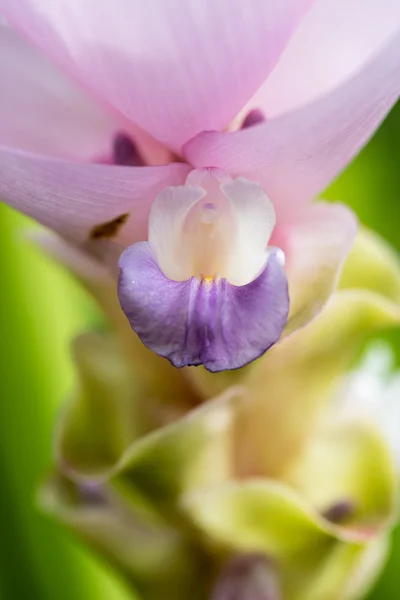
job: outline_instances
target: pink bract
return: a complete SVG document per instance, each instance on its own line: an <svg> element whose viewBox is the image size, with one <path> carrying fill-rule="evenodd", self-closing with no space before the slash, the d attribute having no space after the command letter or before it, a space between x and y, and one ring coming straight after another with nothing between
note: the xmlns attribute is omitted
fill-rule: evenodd
<svg viewBox="0 0 400 600"><path fill-rule="evenodd" d="M185 145L186 158L197 166L216 166L260 181L273 200L277 214L295 212L299 202L309 200L322 191L366 141L398 97L400 85L400 4L395 0L281 0L254 0L244 4L239 0L153 0L145 5L137 0L117 0L111 3L75 0L52 3L41 0L0 0L0 13L27 39L48 56L49 60L6 26L0 29L0 74L2 82L0 132L1 159L0 194L6 202L64 233L64 217L76 224L80 240L82 219L90 229L93 206L107 201L102 181L112 177L117 194L113 208L95 216L105 220L126 211L126 201L118 199L120 188L126 188L126 173L103 174L108 167L98 168L99 186L94 182L91 168L81 170L77 185L73 177L70 190L52 198L53 215L42 200L64 168L68 172L75 169L64 162L42 167L47 158L88 162L108 152L114 131L126 131L146 147L148 162L168 163L168 154L148 134L178 151ZM246 103L249 109L255 102L266 112L268 122L237 133L200 133L205 130L225 128ZM151 202L160 172L137 172L134 179L143 179L143 202ZM22 171L31 185L17 183ZM168 184L169 167L165 168L164 186ZM169 183L177 184L175 167ZM146 238L145 228L136 239ZM67 234L75 236L70 226Z"/></svg>
<svg viewBox="0 0 400 600"><path fill-rule="evenodd" d="M394 0L227 0L89 0L0 0L0 12L8 24L0 27L0 198L78 245L93 248L99 230L114 220L121 223L111 241L121 253L124 247L147 238L150 208L157 195L166 187L184 185L191 168L217 168L232 176L260 182L272 202L276 215L275 237L287 254L287 271L290 295L298 312L289 318L289 330L303 324L319 310L331 292L356 231L355 219L348 209L337 206L314 208L307 205L329 184L363 146L396 101L400 91L400 2ZM147 166L123 166L112 164L113 139L122 133L132 140ZM244 129L238 129L251 109L260 109L266 118Z"/></svg>

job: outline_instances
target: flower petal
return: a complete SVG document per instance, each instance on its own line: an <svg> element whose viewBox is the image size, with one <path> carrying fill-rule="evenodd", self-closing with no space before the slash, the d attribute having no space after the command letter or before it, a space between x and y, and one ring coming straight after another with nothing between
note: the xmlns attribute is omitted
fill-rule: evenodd
<svg viewBox="0 0 400 600"><path fill-rule="evenodd" d="M297 29L274 71L242 112L245 114L254 107L261 108L272 118L306 104L331 91L346 80L352 77L395 32L400 25L400 3L396 0L319 0L312 7Z"/></svg>
<svg viewBox="0 0 400 600"><path fill-rule="evenodd" d="M190 249L183 247L182 233L185 220L191 208L206 195L206 191L199 186L186 185L177 187L169 187L163 190L157 197L152 206L149 221L149 228L148 239L156 253L157 259L162 271L171 279L182 280L191 277L190 260L186 260Z"/></svg>
<svg viewBox="0 0 400 600"><path fill-rule="evenodd" d="M112 139L116 132L122 130L129 131L131 125L124 118L105 110L75 85L44 56L31 46L13 30L4 26L0 26L0 79L1 83L0 106L0 143L39 153L69 158L89 160L110 152Z"/></svg>
<svg viewBox="0 0 400 600"><path fill-rule="evenodd" d="M267 246L275 225L275 214L273 205L259 184L242 178L232 179L227 176L223 183L214 176L211 171L203 173L192 171L189 175L185 186L168 187L158 195L152 206L149 221L149 234L148 239L154 249L160 269L168 278L179 281L184 281L195 275L217 275L236 285L243 285L255 279L264 268L267 258ZM195 177L201 180L199 185L190 185L190 179Z"/></svg>
<svg viewBox="0 0 400 600"><path fill-rule="evenodd" d="M238 368L260 356L278 339L286 323L289 305L286 277L279 259L279 253L272 251L264 270L253 282L239 287L229 284L227 280L201 281L193 277L186 281L174 281L167 278L159 268L152 247L147 242L130 246L120 257L121 275L119 285L119 296L122 307L131 325L145 345L178 367L203 364L210 372Z"/></svg>
<svg viewBox="0 0 400 600"><path fill-rule="evenodd" d="M228 280L237 284L241 284L253 279L255 275L260 273L265 263L266 255L265 251L276 223L276 217L273 205L259 184L240 177L222 185L221 190L229 200L236 222L236 233L235 238L231 240L230 270L226 274ZM281 260L284 261L284 255Z"/></svg>
<svg viewBox="0 0 400 600"><path fill-rule="evenodd" d="M353 77L334 90L305 107L252 127L231 133L205 132L189 142L184 149L187 159L197 167L212 165L233 174L241 174L260 182L273 202L277 215L277 221L290 216L295 206L310 199L324 189L363 145L396 101L400 91L400 31Z"/></svg>
<svg viewBox="0 0 400 600"><path fill-rule="evenodd" d="M340 204L330 204L319 202L309 207L295 224L283 227L276 235L288 241L284 247L287 260L287 270L291 308L287 325L283 334L286 335L305 325L321 310L336 286L342 265L351 247L357 232L357 221L350 209Z"/></svg>
<svg viewBox="0 0 400 600"><path fill-rule="evenodd" d="M142 167L131 167L108 165L86 164L46 158L41 156L0 146L0 198L18 210L32 217L44 225L59 232L78 243L85 243L90 236L110 238L117 240L126 245L140 239L147 239L147 222L151 204L159 191L169 185L177 185L183 182L189 169L186 165L175 163L166 166Z"/></svg>
<svg viewBox="0 0 400 600"><path fill-rule="evenodd" d="M147 3L136 0L116 0L112 2L58 0L56 4L44 0L0 0L0 10L6 18L85 85L161 141L179 149L183 143L202 130L224 127L264 81L275 65L297 25L314 0L282 0L278 3L254 0L249 4L243 4L242 0L157 0Z"/></svg>

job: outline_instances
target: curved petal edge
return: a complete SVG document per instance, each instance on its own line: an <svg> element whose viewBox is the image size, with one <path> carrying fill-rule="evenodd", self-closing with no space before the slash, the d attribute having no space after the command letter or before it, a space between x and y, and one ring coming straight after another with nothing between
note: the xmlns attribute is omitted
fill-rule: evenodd
<svg viewBox="0 0 400 600"><path fill-rule="evenodd" d="M191 278L183 282L170 280L161 272L150 243L137 243L126 249L120 259L119 300L132 328L146 346L167 359L176 367L204 364L205 368L213 372L239 368L259 357L278 340L286 323L289 309L288 285L278 249L272 250L265 268L255 280L243 286L232 286L226 279L214 280Z"/></svg>

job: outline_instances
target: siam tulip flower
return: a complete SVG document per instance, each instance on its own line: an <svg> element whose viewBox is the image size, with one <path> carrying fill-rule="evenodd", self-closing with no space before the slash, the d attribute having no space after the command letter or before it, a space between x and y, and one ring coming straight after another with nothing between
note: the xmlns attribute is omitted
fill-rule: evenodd
<svg viewBox="0 0 400 600"><path fill-rule="evenodd" d="M203 364L210 372L238 368L256 359L279 340L306 324L318 313L331 294L356 232L356 219L344 205L312 202L369 138L398 97L400 86L400 8L397 0L251 0L153 0L149 2L77 0L0 0L0 11L8 25L0 28L0 72L2 80L0 138L0 198L62 235L69 242L107 263L115 273L119 257L119 300L131 326L146 346L177 366Z"/></svg>
<svg viewBox="0 0 400 600"><path fill-rule="evenodd" d="M55 438L57 469L41 489L38 499L43 509L79 534L87 543L117 568L144 600L164 598L225 600L229 598L265 600L351 600L361 598L379 572L388 550L390 530L395 520L400 466L397 451L400 431L388 430L399 375L390 375L385 356L367 353L366 363L354 370L354 360L361 343L375 331L400 324L400 264L397 256L375 235L362 229L345 263L338 290L331 297L324 310L307 327L295 332L235 377L232 373L211 374L202 369L175 370L157 356L144 373L140 347L129 333L129 325L115 309L117 303L113 279L102 264L50 236L40 238L41 244L62 258L91 291L115 326L106 334L83 333L73 344L79 382L59 421ZM177 377L165 379L158 362L166 364ZM376 420L374 409L379 402L381 418L387 406L387 419Z"/></svg>

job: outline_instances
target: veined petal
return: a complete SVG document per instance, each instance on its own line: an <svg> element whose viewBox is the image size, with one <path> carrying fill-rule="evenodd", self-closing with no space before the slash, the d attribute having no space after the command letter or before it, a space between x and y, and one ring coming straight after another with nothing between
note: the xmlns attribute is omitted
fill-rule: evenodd
<svg viewBox="0 0 400 600"><path fill-rule="evenodd" d="M260 182L274 203L278 221L290 217L295 206L310 199L325 188L368 139L397 99L400 91L400 30L351 78L341 85L305 107L246 129L230 133L204 132L186 144L184 151L188 160L197 167L211 164L232 174L239 173Z"/></svg>
<svg viewBox="0 0 400 600"><path fill-rule="evenodd" d="M53 65L47 58L29 44L14 30L0 25L0 79L1 83L0 106L0 144L14 146L25 150L62 157L89 160L110 151L112 137L120 130L130 131L131 125L124 118L104 109Z"/></svg>
<svg viewBox="0 0 400 600"><path fill-rule="evenodd" d="M151 204L160 190L169 185L177 185L183 182L189 169L187 165L176 163L164 166L144 167L131 167L78 163L48 158L34 154L0 146L0 198L18 210L32 217L44 225L61 233L75 242L84 243L91 237L118 240L122 245L147 238L147 223Z"/></svg>
<svg viewBox="0 0 400 600"><path fill-rule="evenodd" d="M352 77L395 32L400 25L400 3L396 0L318 0L312 7L294 34L288 46L272 74L242 111L244 115L254 107L261 108L272 118L306 104L331 91L346 80Z"/></svg>
<svg viewBox="0 0 400 600"><path fill-rule="evenodd" d="M0 0L0 10L6 18L90 89L161 141L177 149L186 141L204 129L216 129L226 126L271 72L299 22L314 0L282 0L278 3L260 0L244 3L240 0L154 0L144 3L139 0L116 0L112 2L58 0L55 4L44 0Z"/></svg>
<svg viewBox="0 0 400 600"><path fill-rule="evenodd" d="M122 307L131 325L146 346L168 359L177 367L203 364L210 372L238 368L260 356L278 339L286 323L289 305L286 278L277 251L271 251L266 267L255 280L244 286L233 286L225 279L208 281L192 278L186 281L174 281L167 278L159 268L154 252L148 243L138 243L127 248L120 258L120 269L119 296Z"/></svg>
<svg viewBox="0 0 400 600"><path fill-rule="evenodd" d="M321 310L335 288L337 284L341 268L350 250L357 233L357 219L350 209L343 205L318 202L307 209L296 223L282 228L276 232L277 237L287 241L284 246L286 259L291 307L288 323L285 329L284 336L305 325Z"/></svg>

